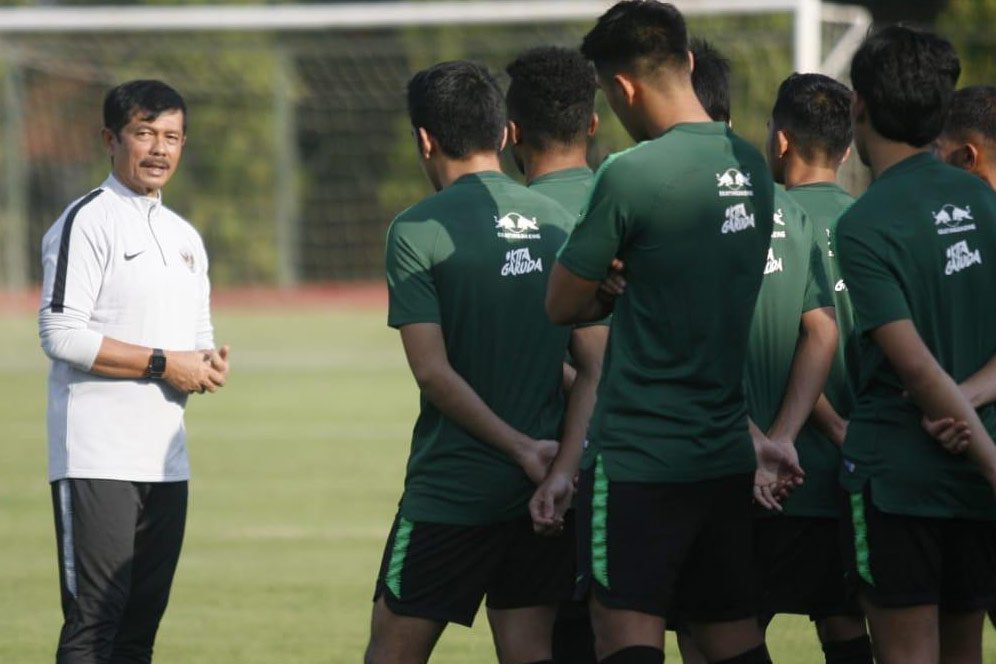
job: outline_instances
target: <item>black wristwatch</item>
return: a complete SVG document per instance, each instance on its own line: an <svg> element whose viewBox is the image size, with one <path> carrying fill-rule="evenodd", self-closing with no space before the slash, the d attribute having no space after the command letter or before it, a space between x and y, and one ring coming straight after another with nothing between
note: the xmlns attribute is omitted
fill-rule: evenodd
<svg viewBox="0 0 996 664"><path fill-rule="evenodd" d="M159 348L154 348L150 357L146 372L146 376L153 379L161 379L165 372L166 368L166 357L163 350Z"/></svg>

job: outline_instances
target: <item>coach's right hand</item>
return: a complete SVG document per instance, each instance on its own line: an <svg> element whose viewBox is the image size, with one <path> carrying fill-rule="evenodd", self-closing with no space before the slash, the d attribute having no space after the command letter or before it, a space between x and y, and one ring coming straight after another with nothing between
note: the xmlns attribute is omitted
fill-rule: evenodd
<svg viewBox="0 0 996 664"><path fill-rule="evenodd" d="M196 351L166 351L166 370L163 376L163 380L179 391L187 394L192 393L214 392L225 384L227 369L227 360L221 358L224 363L224 372L215 367L212 357L215 351L211 350L198 350ZM224 353L227 358L227 346Z"/></svg>

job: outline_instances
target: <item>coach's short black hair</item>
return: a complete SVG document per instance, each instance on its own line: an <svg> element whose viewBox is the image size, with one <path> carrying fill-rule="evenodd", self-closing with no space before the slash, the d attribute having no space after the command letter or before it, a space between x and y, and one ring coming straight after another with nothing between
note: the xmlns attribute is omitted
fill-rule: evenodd
<svg viewBox="0 0 996 664"><path fill-rule="evenodd" d="M954 93L946 119L943 132L947 136L958 139L965 139L974 134L981 136L984 140L996 144L996 86L984 86L980 85L963 88Z"/></svg>
<svg viewBox="0 0 996 664"><path fill-rule="evenodd" d="M885 28L866 39L853 58L851 66L851 79L855 90L866 103L872 127L884 138L918 147L926 145L935 139L941 132L951 97L961 69L957 53L949 41L935 34L898 25Z"/></svg>
<svg viewBox="0 0 996 664"><path fill-rule="evenodd" d="M103 118L104 126L116 135L130 122L133 115L137 112L143 113L141 120L153 121L163 112L177 110L183 112L183 126L186 131L187 109L182 97L175 89L159 80L133 80L117 86L108 91L104 99L103 108Z"/></svg>
<svg viewBox="0 0 996 664"><path fill-rule="evenodd" d="M829 161L838 161L842 159L852 140L853 134L850 113L852 93L845 85L825 75L812 73L801 74L794 73L781 83L772 112L772 129L784 131L790 138L794 146L806 160L825 159Z"/></svg>
<svg viewBox="0 0 996 664"><path fill-rule="evenodd" d="M407 84L407 103L411 123L414 128L423 128L435 138L444 154L451 158L461 159L477 151L500 151L506 122L504 98L495 80L486 67L467 61L451 61L438 64L416 73Z"/></svg>
<svg viewBox="0 0 996 664"><path fill-rule="evenodd" d="M631 70L641 73L655 70L664 65L687 69L688 37L684 17L673 5L652 0L623 0L612 7L599 18L594 28L584 37L581 47L582 54L594 63L597 68L612 70Z"/></svg>
<svg viewBox="0 0 996 664"><path fill-rule="evenodd" d="M594 108L596 85L593 67L577 50L559 47L540 47L525 52L506 67L511 82L506 96L509 118L519 125L525 143L536 149L546 149L551 144L574 144L585 141Z"/></svg>
<svg viewBox="0 0 996 664"><path fill-rule="evenodd" d="M690 49L694 58L694 66L691 78L696 95L710 117L715 121L729 123L731 118L730 88L729 81L731 68L730 61L706 40L695 38L690 41Z"/></svg>

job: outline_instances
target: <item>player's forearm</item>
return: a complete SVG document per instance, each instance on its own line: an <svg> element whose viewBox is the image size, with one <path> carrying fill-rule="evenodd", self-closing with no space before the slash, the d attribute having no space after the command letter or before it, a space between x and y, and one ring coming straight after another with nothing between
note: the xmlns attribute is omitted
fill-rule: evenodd
<svg viewBox="0 0 996 664"><path fill-rule="evenodd" d="M522 450L530 444L531 439L508 424L494 413L465 380L450 367L438 367L431 371L416 377L419 386L425 396L441 413L464 429L474 437L496 448L518 462Z"/></svg>
<svg viewBox="0 0 996 664"><path fill-rule="evenodd" d="M961 390L974 408L978 408L996 401L996 356L993 356L985 366L960 384Z"/></svg>
<svg viewBox="0 0 996 664"><path fill-rule="evenodd" d="M562 472L572 477L576 473L580 463L591 417L596 401L597 388L601 377L602 359L608 330L600 326L574 332L574 338L582 337L582 342L572 346L577 367L575 381L569 393L559 451L552 465L551 472Z"/></svg>
<svg viewBox="0 0 996 664"><path fill-rule="evenodd" d="M814 406L810 417L813 423L837 446L842 446L846 433L848 422L840 416L824 394L820 394Z"/></svg>
<svg viewBox="0 0 996 664"><path fill-rule="evenodd" d="M832 318L825 318L822 310L804 313L803 329L792 363L783 401L768 433L770 439L778 441L794 441L810 414L826 383L837 344L837 330Z"/></svg>
<svg viewBox="0 0 996 664"><path fill-rule="evenodd" d="M968 424L971 435L966 452L979 467L985 477L996 489L996 446L978 416L976 410L950 376L938 366L926 368L911 375L902 376L910 398L931 419L939 419L949 417Z"/></svg>

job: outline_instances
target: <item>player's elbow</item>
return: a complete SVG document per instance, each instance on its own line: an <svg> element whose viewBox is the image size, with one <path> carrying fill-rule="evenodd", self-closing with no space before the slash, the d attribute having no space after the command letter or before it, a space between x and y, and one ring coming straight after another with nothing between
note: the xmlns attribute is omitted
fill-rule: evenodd
<svg viewBox="0 0 996 664"><path fill-rule="evenodd" d="M432 393L439 390L445 381L446 373L445 367L441 366L440 362L430 361L425 361L412 364L411 368L413 376L420 390L427 393Z"/></svg>

